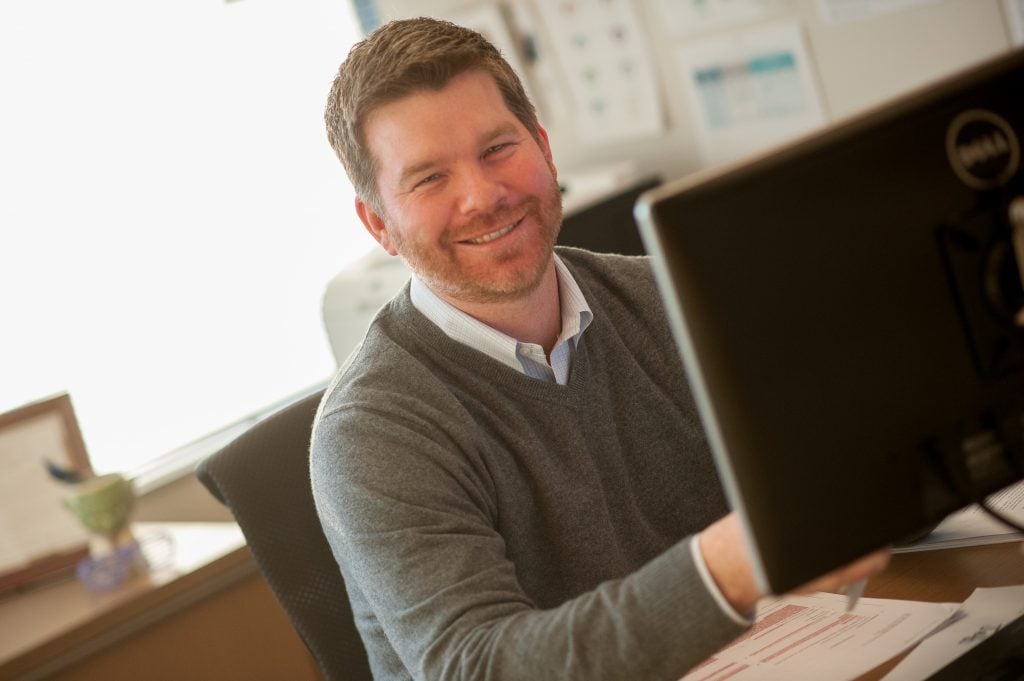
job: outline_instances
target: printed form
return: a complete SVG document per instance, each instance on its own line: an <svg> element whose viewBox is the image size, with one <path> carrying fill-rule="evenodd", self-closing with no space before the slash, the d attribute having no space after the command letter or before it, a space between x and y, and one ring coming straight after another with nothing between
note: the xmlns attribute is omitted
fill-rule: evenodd
<svg viewBox="0 0 1024 681"><path fill-rule="evenodd" d="M847 598L826 592L803 596L791 596L763 601L759 604L756 621L750 631L691 671L680 681L741 681L748 678L763 681L809 681L854 679L913 646L951 618L960 605L882 599L862 598L852 612L847 612Z"/></svg>

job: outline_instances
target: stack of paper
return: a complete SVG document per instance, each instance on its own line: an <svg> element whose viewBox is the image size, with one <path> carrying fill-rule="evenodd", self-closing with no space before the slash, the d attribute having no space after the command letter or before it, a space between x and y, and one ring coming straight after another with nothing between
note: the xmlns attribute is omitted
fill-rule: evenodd
<svg viewBox="0 0 1024 681"><path fill-rule="evenodd" d="M1024 539L1024 535L991 517L975 504L948 517L927 537L911 545L894 548L896 553L1017 541ZM1019 524L1024 524L1024 481L989 497L987 501L992 508Z"/></svg>

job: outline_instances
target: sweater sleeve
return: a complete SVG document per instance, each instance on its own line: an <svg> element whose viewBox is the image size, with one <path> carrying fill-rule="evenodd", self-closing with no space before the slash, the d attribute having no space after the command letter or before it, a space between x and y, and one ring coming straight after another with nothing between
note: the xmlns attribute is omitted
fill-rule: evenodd
<svg viewBox="0 0 1024 681"><path fill-rule="evenodd" d="M705 587L685 538L632 573L606 582L553 608L539 609L522 589L494 521L500 510L484 476L470 466L464 448L473 445L452 440L453 434L397 409L391 410L350 404L321 415L312 446L311 470L314 495L325 533L348 582L383 633L367 644L390 646L414 679L552 680L641 678L674 681L743 631L743 626L726 616ZM371 659L378 658L382 651L371 651Z"/></svg>

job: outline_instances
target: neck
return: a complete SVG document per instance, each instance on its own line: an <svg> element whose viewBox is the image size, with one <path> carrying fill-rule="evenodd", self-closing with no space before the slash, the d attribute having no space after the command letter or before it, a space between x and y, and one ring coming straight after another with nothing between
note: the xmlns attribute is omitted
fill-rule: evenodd
<svg viewBox="0 0 1024 681"><path fill-rule="evenodd" d="M559 290L555 265L552 257L537 287L525 295L513 300L485 303L477 303L451 299L442 295L445 300L462 311L489 326L521 342L540 344L549 356L561 330L561 316Z"/></svg>

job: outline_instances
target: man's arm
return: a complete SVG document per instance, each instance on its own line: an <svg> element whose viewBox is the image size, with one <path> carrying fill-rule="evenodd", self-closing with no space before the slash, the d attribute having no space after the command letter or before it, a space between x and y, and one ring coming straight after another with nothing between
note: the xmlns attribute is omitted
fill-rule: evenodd
<svg viewBox="0 0 1024 681"><path fill-rule="evenodd" d="M736 513L730 513L700 533L699 540L703 557L708 570L723 596L733 608L742 613L752 612L758 600L765 595L759 591L755 582L740 523ZM800 594L816 591L833 591L881 572L889 562L890 553L886 548L875 552L810 582L797 590Z"/></svg>
<svg viewBox="0 0 1024 681"><path fill-rule="evenodd" d="M349 580L355 582L406 668L418 679L611 679L634 678L675 680L744 630L724 614L704 587L685 539L628 576L606 582L551 609L538 609L521 587L502 537L494 530L497 508L486 478L458 452L469 443L454 442L427 422L361 409L331 413L318 425L313 458L314 492L326 534Z"/></svg>

